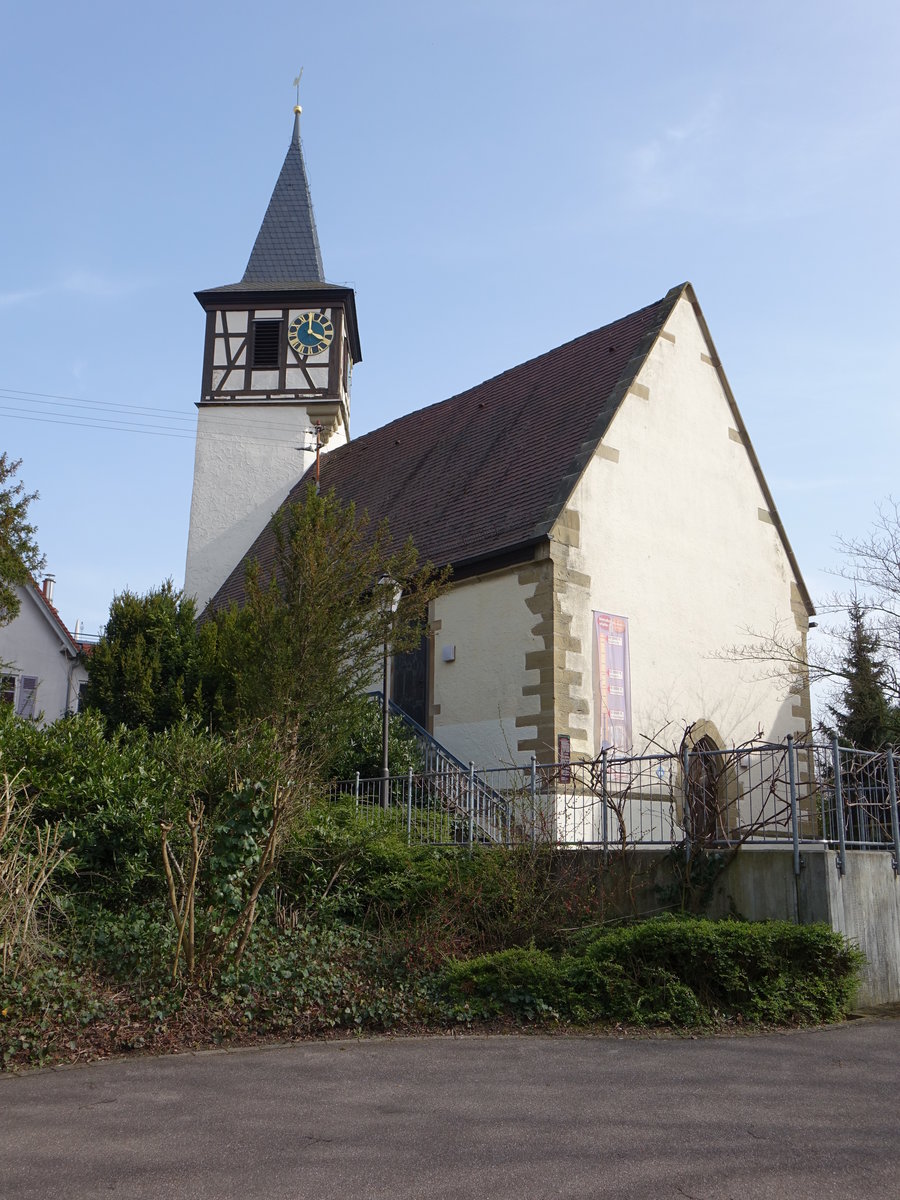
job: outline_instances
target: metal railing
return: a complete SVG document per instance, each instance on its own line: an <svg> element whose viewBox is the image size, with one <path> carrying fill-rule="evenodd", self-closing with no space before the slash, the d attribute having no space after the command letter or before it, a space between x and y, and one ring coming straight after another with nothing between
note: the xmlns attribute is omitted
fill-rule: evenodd
<svg viewBox="0 0 900 1200"><path fill-rule="evenodd" d="M414 777L417 794L416 810L431 809L446 811L454 823L454 829L471 824L472 840L503 842L508 840L509 815L507 798L488 784L481 773L475 771L474 763L465 764L442 745L426 730L393 701L388 699L390 715L400 718L416 739L423 757L423 771ZM399 788L398 777L392 777L388 788L393 806ZM367 695L379 704L383 704L383 692L373 691ZM364 780L365 805L370 803L370 780ZM383 780L378 780L381 790L379 797L383 805ZM403 795L409 782L404 776Z"/></svg>
<svg viewBox="0 0 900 1200"><path fill-rule="evenodd" d="M896 872L900 864L897 759L892 750L871 753L830 744L798 743L789 737L783 744L756 743L730 749L695 747L682 752L627 756L608 750L595 759L577 762L541 764L533 758L528 765L476 771L474 764L465 765L434 742L426 770L391 777L386 792L382 778L336 781L331 794L351 797L359 813L373 821L388 821L402 829L411 844L450 845L550 843L559 846L610 850L683 844L688 848L725 849L743 844L780 845L793 850L796 873L800 871L800 849L804 844L823 843L838 850L838 870L846 870L847 853L854 850L890 850Z"/></svg>

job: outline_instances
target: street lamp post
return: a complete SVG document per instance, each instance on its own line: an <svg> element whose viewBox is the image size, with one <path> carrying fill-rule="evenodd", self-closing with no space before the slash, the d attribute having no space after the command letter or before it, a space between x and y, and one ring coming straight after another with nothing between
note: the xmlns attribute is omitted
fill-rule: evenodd
<svg viewBox="0 0 900 1200"><path fill-rule="evenodd" d="M383 589L383 603L384 627L382 695L383 699L382 722L382 807L388 810L390 799L389 745L389 649L394 616L398 607L402 590L395 580L389 576L385 575L378 580Z"/></svg>

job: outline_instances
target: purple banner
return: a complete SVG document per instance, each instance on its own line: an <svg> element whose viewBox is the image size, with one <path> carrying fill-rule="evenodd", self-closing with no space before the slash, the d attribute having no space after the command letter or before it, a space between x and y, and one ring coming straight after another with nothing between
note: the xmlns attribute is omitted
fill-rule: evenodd
<svg viewBox="0 0 900 1200"><path fill-rule="evenodd" d="M632 744L632 721L628 621L625 617L594 611L593 617L594 721L594 751L597 755L605 748L614 748L622 753L630 751Z"/></svg>

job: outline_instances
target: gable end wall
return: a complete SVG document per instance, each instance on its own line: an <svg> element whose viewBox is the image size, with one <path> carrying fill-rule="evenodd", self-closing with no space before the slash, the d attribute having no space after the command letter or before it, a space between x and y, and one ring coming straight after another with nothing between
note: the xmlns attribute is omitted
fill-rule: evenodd
<svg viewBox="0 0 900 1200"><path fill-rule="evenodd" d="M551 532L551 552L556 582L554 609L557 731L571 735L573 753L595 753L591 646L593 610L629 618L634 746L641 750L652 738L667 745L677 742L685 723L711 720L727 741L740 741L760 733L775 740L808 729L811 719L808 687L792 692L785 680L763 680L758 665L726 659L728 647L748 641L747 629L770 633L777 622L794 631L804 646L809 613L784 545L730 407L714 355L688 298L680 299Z"/></svg>

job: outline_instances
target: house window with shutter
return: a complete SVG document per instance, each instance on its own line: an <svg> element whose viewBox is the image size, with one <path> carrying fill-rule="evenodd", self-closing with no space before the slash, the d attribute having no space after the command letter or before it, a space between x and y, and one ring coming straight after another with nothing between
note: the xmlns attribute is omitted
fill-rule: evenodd
<svg viewBox="0 0 900 1200"><path fill-rule="evenodd" d="M12 675L2 675L0 678L0 703L13 705L15 701L16 687L16 676Z"/></svg>
<svg viewBox="0 0 900 1200"><path fill-rule="evenodd" d="M28 719L33 719L35 715L35 707L37 690L39 681L37 677L31 677L22 675L18 701L16 705L16 711L19 716Z"/></svg>

